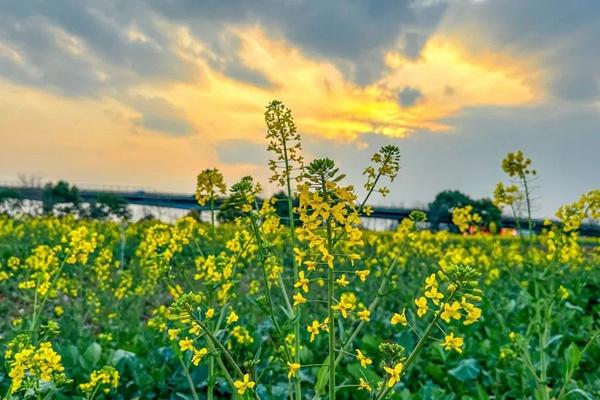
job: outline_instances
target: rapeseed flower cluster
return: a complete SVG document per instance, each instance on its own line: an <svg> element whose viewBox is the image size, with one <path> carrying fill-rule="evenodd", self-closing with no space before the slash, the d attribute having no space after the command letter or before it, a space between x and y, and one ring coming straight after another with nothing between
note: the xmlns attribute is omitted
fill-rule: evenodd
<svg viewBox="0 0 600 400"><path fill-rule="evenodd" d="M100 369L93 371L90 375L89 382L85 383L79 384L79 388L85 393L94 393L101 389L104 393L108 394L113 389L118 388L120 376L118 371L113 366L105 366Z"/></svg>
<svg viewBox="0 0 600 400"><path fill-rule="evenodd" d="M39 387L39 381L61 383L65 382L66 378L61 360L61 356L56 353L50 342L42 342L38 347L30 344L24 345L21 343L12 355L13 350L6 354L5 356L10 366L10 370L8 375L11 379L10 391L14 393L23 387L25 381L30 382L26 385L35 389L36 391Z"/></svg>

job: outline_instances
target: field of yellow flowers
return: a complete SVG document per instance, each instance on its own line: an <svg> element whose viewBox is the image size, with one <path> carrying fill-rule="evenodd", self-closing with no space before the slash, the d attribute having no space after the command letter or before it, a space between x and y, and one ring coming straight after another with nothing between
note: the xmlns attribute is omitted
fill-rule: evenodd
<svg viewBox="0 0 600 400"><path fill-rule="evenodd" d="M480 231L480 217L468 207L454 209L454 222L465 234L428 231L424 213L414 212L392 232L373 232L360 229L361 217L369 214L368 200L389 193L385 186L399 174L399 149L385 145L365 168L366 198L360 199L331 159L321 159L305 164L291 113L282 103L272 102L265 115L274 182L288 194L287 200L256 201L261 187L248 176L227 189L218 170L208 169L198 175L196 199L211 208L211 224L187 216L171 224L150 220L128 223L77 219L73 217L0 217L0 350L4 359L0 371L0 398L9 399L431 399L600 399L600 248L598 239L580 238L576 231L583 220L600 215L600 191L593 191L557 211L561 224L548 224L541 235L498 236ZM528 178L536 173L521 152L511 153L501 166L517 184L497 186L495 202L514 212L518 202L528 205ZM239 215L233 223L216 224L214 202L225 194ZM287 201L288 216L276 212L276 201Z"/></svg>

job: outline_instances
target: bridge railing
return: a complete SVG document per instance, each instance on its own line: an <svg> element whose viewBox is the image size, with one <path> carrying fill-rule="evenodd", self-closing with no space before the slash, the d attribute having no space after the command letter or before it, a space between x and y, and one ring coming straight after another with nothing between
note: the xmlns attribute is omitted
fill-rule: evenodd
<svg viewBox="0 0 600 400"><path fill-rule="evenodd" d="M95 200L101 194L111 194L121 197L131 204L185 210L207 210L208 206L200 207L192 194L180 194L160 192L141 187L130 186L82 185L78 187L81 198L85 201ZM397 207L373 206L370 218L398 221L409 216L410 212L415 210ZM7 185L0 181L0 189L9 189L18 190L24 198L32 200L42 200L43 187L28 187L20 185ZM596 224L583 224L579 230L583 235L596 237L600 236L600 226ZM502 215L501 222L504 227L513 228L517 227L516 220L512 217ZM543 227L544 219L533 219L532 224L534 231L540 232ZM220 206L223 200L218 198L215 205Z"/></svg>

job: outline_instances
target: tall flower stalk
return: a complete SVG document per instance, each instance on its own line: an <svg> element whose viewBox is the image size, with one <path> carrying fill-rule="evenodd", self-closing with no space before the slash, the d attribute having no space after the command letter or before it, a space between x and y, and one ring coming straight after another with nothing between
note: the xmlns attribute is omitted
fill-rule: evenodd
<svg viewBox="0 0 600 400"><path fill-rule="evenodd" d="M305 177L306 182L298 186L299 202L298 212L303 225L297 229L298 239L308 243L310 253L305 262L310 272L319 273L316 269L316 264L325 266L327 270L327 300L328 314L323 329L328 331L328 391L330 400L335 398L336 319L336 310L343 318L347 318L348 312L347 302L343 298L337 299L335 293L336 277L335 262L336 258L359 259L358 249L363 246L362 233L359 229L360 220L355 203L356 199L353 186L340 186L339 182L345 177L330 159L319 159L312 162L307 167ZM299 274L299 279L304 279L305 274L303 270Z"/></svg>
<svg viewBox="0 0 600 400"><path fill-rule="evenodd" d="M195 198L200 206L204 206L208 202L210 207L211 219L211 227L214 236L215 226L215 202L219 195L226 195L226 187L223 176L218 169L214 168L212 169L206 169L198 174L196 187Z"/></svg>
<svg viewBox="0 0 600 400"><path fill-rule="evenodd" d="M518 180L523 190L523 195L519 196L512 186L509 186L507 191L505 191L508 200L515 200L520 197L525 199L529 234L529 243L531 244L533 236L533 222L531 214L532 208L531 189L530 185L532 180L537 174L535 170L531 166L532 160L526 157L522 151L516 151L518 152L508 153L502 163L502 170L511 177ZM499 190L497 186L497 191Z"/></svg>
<svg viewBox="0 0 600 400"><path fill-rule="evenodd" d="M300 136L297 131L291 111L281 102L274 99L267 107L265 113L265 121L267 128L266 137L269 141L268 150L276 155L276 160L269 160L269 167L272 173L270 182L275 182L286 191L286 199L288 215L287 217L290 239L291 248L296 248L295 221L293 207L292 179L301 182L304 166L301 151ZM293 354L294 364L300 365L300 318L296 318L294 310L289 306L290 317L295 318L294 325L294 349ZM294 394L296 400L301 400L301 386L299 376L294 379ZM292 271L295 278L298 274L297 257L292 257ZM284 295L287 304L290 304L286 291ZM284 290L284 282L280 279L280 287Z"/></svg>

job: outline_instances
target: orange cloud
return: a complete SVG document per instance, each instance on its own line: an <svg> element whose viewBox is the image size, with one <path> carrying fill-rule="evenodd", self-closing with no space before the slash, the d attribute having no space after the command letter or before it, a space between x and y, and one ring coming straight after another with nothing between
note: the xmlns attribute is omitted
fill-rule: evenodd
<svg viewBox="0 0 600 400"><path fill-rule="evenodd" d="M360 86L348 80L332 62L309 57L287 41L270 38L260 27L231 28L229 32L240 40L239 58L245 67L263 75L272 84L268 87L260 87L234 79L211 67L206 59L197 58L200 79L193 83L178 83L159 88L155 86L138 89L151 95L158 93L180 107L203 134L215 140L238 138L262 139L263 128L262 113L265 104L272 98L281 99L293 109L299 128L304 132L332 139L351 140L363 133L373 132L395 137L402 137L420 129L439 131L450 128L441 121L466 107L487 105L504 106L524 105L536 101L541 95L536 74L530 64L503 54L471 54L454 41L437 37L429 41L419 59L409 61L391 49L385 56L387 68L376 82L366 86ZM412 107L402 107L397 96L406 87L418 88L423 97ZM198 49L206 49L201 43L185 35L186 46Z"/></svg>
<svg viewBox="0 0 600 400"><path fill-rule="evenodd" d="M530 63L497 53L479 54L468 53L458 42L435 36L425 47L420 58L408 61L392 49L385 55L386 67L379 79L371 84L361 86L347 79L333 62L308 56L289 42L270 37L259 27L232 27L227 32L240 40L238 58L245 67L263 75L272 85L261 87L229 77L210 62L217 58L202 41L192 36L188 30L180 27L172 30L172 43L179 55L197 66L198 79L185 82L149 82L122 90L128 94L94 99L74 99L0 81L0 90L6 94L0 101L0 107L4 110L0 125L3 145L0 151L0 170L14 170L15 166L24 165L23 172L43 172L48 179L67 177L76 182L136 183L150 186L160 181L175 189L188 190L196 172L208 166L220 166L232 180L251 172L261 180L263 172L246 165L222 165L215 150L216 143L226 139L243 139L258 142L264 141L263 107L274 97L292 107L300 132L344 141L356 139L362 133L373 132L394 137L402 137L421 129L439 131L450 129L442 121L467 107L486 105L517 106L536 102L542 95L535 69ZM153 134L136 124L142 114L125 100L132 97L159 98L176 108L179 115L192 125L197 134L181 137ZM403 108L397 96L406 86L418 89L423 95L413 106ZM139 41L142 34L132 30L131 36Z"/></svg>

